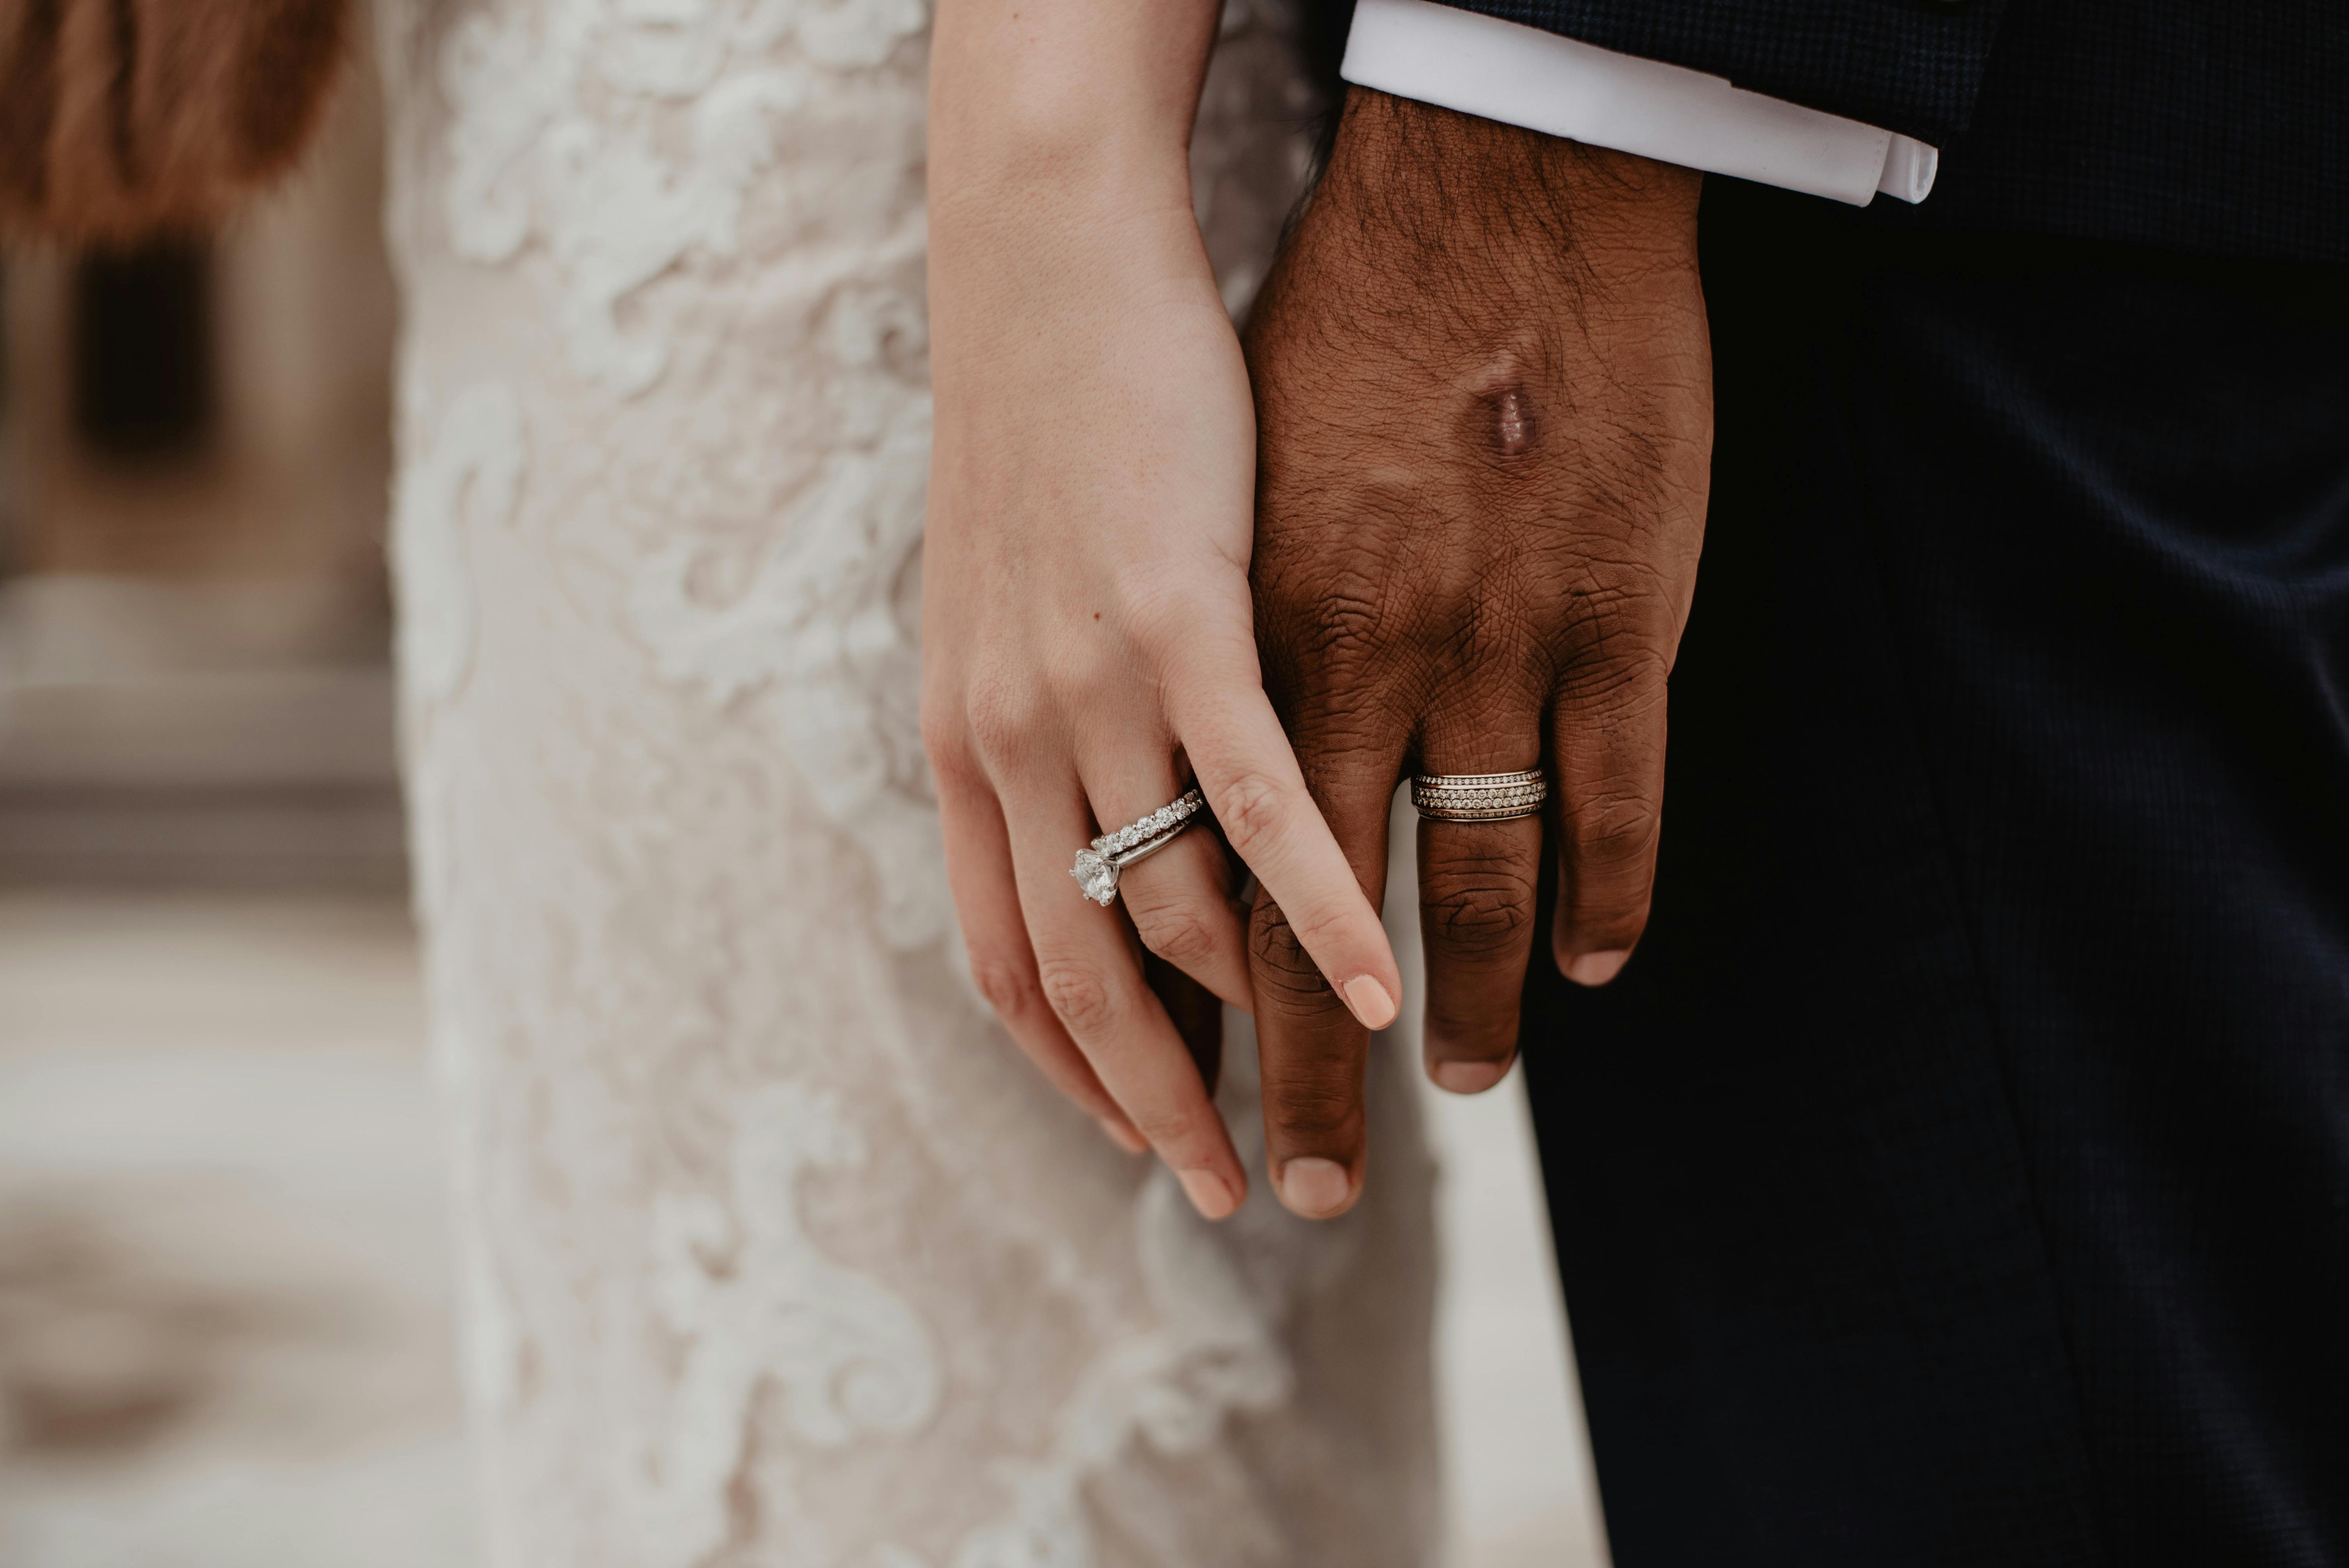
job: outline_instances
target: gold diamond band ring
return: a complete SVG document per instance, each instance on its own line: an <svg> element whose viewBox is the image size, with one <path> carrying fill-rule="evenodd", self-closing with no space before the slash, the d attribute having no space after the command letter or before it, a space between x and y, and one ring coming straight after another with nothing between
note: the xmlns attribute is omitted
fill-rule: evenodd
<svg viewBox="0 0 2349 1568"><path fill-rule="evenodd" d="M1548 797L1547 778L1538 769L1503 773L1467 775L1414 775L1411 784L1412 803L1423 818L1451 822L1488 822L1507 820L1536 814Z"/></svg>

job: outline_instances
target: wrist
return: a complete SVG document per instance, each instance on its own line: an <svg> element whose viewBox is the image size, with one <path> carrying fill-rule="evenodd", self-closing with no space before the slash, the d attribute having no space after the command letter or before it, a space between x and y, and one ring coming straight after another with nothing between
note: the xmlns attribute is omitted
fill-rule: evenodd
<svg viewBox="0 0 2349 1568"><path fill-rule="evenodd" d="M939 0L932 46L928 172L933 216L1011 205L1110 209L1188 201L1188 141L1217 12L1216 0L1158 0L1147 5L1103 5L1097 0Z"/></svg>
<svg viewBox="0 0 2349 1568"><path fill-rule="evenodd" d="M1059 179L1034 171L931 191L928 256L933 380L943 396L963 389L968 371L992 385L1015 375L1057 380L1094 377L1119 366L1105 344L1167 314L1205 312L1227 336L1231 332L1197 227L1185 167L1171 175L1154 162L1103 160Z"/></svg>
<svg viewBox="0 0 2349 1568"><path fill-rule="evenodd" d="M1358 87L1350 88L1327 174L1313 201L1329 211L1328 236L1376 254L1361 258L1366 269L1414 290L1438 279L1454 294L1464 284L1509 294L1529 285L1548 293L1567 280L1579 292L1694 265L1697 209L1702 176L1689 169L1571 141Z"/></svg>
<svg viewBox="0 0 2349 1568"><path fill-rule="evenodd" d="M1142 211L1190 204L1187 148L1182 129L1143 123L1091 101L995 104L984 112L933 128L927 195L934 225L1047 222L1080 224Z"/></svg>

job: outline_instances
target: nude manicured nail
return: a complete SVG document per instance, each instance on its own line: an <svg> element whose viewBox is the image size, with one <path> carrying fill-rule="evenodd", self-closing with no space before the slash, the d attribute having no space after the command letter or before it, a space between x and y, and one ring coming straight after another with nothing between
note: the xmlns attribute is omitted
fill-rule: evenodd
<svg viewBox="0 0 2349 1568"><path fill-rule="evenodd" d="M1190 1202L1204 1217L1211 1221L1219 1221L1236 1211L1239 1202L1238 1196L1223 1178L1210 1171L1202 1169L1177 1171L1178 1180Z"/></svg>
<svg viewBox="0 0 2349 1568"><path fill-rule="evenodd" d="M1148 1142L1131 1126L1104 1118L1096 1119L1105 1135L1117 1146L1129 1154L1139 1154L1148 1151Z"/></svg>
<svg viewBox="0 0 2349 1568"><path fill-rule="evenodd" d="M1607 984L1619 973L1629 957L1628 951L1615 950L1592 953L1578 956L1563 966L1563 975L1571 981L1588 986L1596 986Z"/></svg>
<svg viewBox="0 0 2349 1568"><path fill-rule="evenodd" d="M1331 1161L1318 1157L1301 1157L1286 1162L1280 1176L1280 1195L1287 1207L1304 1217L1319 1219L1332 1216L1345 1208L1352 1196L1351 1181L1345 1168Z"/></svg>
<svg viewBox="0 0 2349 1568"><path fill-rule="evenodd" d="M1453 1060L1438 1062L1431 1068L1431 1077L1439 1087L1451 1093L1466 1095L1481 1093L1494 1087L1506 1076L1510 1064L1506 1062Z"/></svg>
<svg viewBox="0 0 2349 1568"><path fill-rule="evenodd" d="M1398 1012L1397 1003L1376 979L1367 975L1361 975L1348 981L1342 988L1342 994L1351 1011L1365 1026L1373 1030L1382 1029L1392 1022Z"/></svg>

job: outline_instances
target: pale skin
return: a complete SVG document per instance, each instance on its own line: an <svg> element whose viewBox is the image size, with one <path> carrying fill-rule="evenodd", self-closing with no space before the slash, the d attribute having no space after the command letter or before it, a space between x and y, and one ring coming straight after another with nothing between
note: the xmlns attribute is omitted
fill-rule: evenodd
<svg viewBox="0 0 2349 1568"><path fill-rule="evenodd" d="M925 565L925 732L938 779L950 876L976 980L1037 1067L1128 1149L1154 1149L1209 1219L1237 1208L1246 1180L1200 1069L1142 970L1144 949L1258 1019L1270 1168L1282 1202L1310 1218L1344 1212L1366 1178L1362 1082L1368 1033L1398 1015L1401 978L1379 923L1387 800L1403 774L1549 768L1561 798L1547 824L1563 870L1554 954L1570 978L1602 985L1622 967L1645 919L1661 790L1663 680L1684 619L1702 529L1711 384L1693 260L1695 175L1356 91L1326 181L1267 289L1244 349L1223 310L1191 215L1185 148L1217 7L1194 0L941 0L933 53L931 304L937 423ZM1488 1088L1511 1062L1544 820L1422 827L1420 849L1429 964L1429 1072L1448 1089ZM1215 834L1195 831L1126 872L1116 909L1087 903L1067 873L1077 846L1169 800L1195 778L1257 891L1251 911Z"/></svg>
<svg viewBox="0 0 2349 1568"><path fill-rule="evenodd" d="M1124 875L1119 913L1086 903L1067 872L1075 849L1174 799L1194 776L1233 847L1294 914L1306 953L1371 1027L1394 1017L1401 976L1371 903L1315 806L1259 678L1249 591L1256 431L1245 363L1192 221L1185 147L1217 9L1197 2L1107 5L968 0L940 6L933 42L931 315L937 421L925 563L925 733L939 788L950 877L976 980L1001 1019L1047 1076L1129 1147L1155 1149L1204 1214L1220 1219L1245 1197L1247 1179L1198 1068L1142 974L1143 944L1234 1006L1252 1006L1243 912L1215 836L1195 830Z"/></svg>

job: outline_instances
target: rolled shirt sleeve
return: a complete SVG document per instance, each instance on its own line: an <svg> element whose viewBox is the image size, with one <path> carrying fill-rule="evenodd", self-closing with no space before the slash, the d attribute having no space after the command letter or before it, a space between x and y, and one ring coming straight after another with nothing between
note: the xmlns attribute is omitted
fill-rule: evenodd
<svg viewBox="0 0 2349 1568"><path fill-rule="evenodd" d="M1556 32L1429 0L1358 0L1341 72L1347 82L1593 145L1864 206L1880 192L1917 203L1930 193L1938 166L1938 150L1913 137L1737 87L1722 76L1606 48Z"/></svg>

